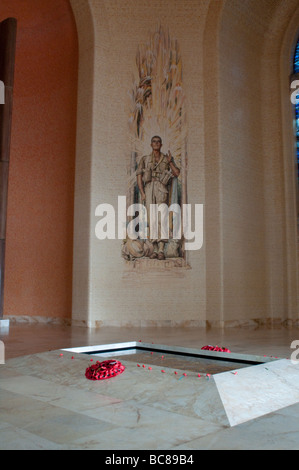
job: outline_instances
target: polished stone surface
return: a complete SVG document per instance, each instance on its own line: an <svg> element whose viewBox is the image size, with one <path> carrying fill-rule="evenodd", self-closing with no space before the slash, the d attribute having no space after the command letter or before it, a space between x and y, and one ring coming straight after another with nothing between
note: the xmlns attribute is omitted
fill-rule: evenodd
<svg viewBox="0 0 299 470"><path fill-rule="evenodd" d="M11 325L8 333L0 336L5 345L6 363L0 366L0 449L74 449L133 450L150 449L186 450L205 449L299 449L299 404L294 402L297 396L297 374L293 378L287 370L291 365L291 342L299 337L299 329L240 329L220 330L161 328L131 329L106 328L94 330L48 325ZM186 370L187 376L182 375L182 368L177 375L172 363L162 367L159 360L148 369L150 361L138 367L133 358L120 359L126 367L125 373L112 379L96 382L86 380L85 369L100 357L77 354L60 349L90 345L139 340L148 342L196 348L211 344L227 347L235 353L260 355L280 359L271 361L265 365L239 369L236 375L229 371L209 377L197 375L197 370ZM292 387L293 402L283 397L278 409L272 411L266 410L267 404L273 400L273 390L265 388L262 395L267 414L257 417L250 416L246 421L239 424L234 424L229 405L224 401L225 379L219 387L218 378L226 374L233 398L237 400L239 409L247 399L242 393L252 394L256 389L255 380L266 386L270 368L274 367L271 380L278 379L280 387ZM248 381L240 379L250 369L255 371ZM258 368L265 368L257 374Z"/></svg>
<svg viewBox="0 0 299 470"><path fill-rule="evenodd" d="M230 425L234 426L239 424L298 403L299 403L299 363L294 364L289 360L285 359L273 362L246 368L245 369L221 373L214 376L215 381L229 421Z"/></svg>

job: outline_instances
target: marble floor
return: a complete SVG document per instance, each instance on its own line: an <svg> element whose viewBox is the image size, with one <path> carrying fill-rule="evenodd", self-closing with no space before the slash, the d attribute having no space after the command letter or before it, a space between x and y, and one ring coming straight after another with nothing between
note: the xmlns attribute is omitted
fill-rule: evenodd
<svg viewBox="0 0 299 470"><path fill-rule="evenodd" d="M299 338L299 329L275 328L201 329L189 328L124 328L108 327L90 330L78 327L32 324L11 324L8 330L0 329L0 339L5 345L5 364L0 364L0 449L99 450L160 450L183 451L230 449L235 450L276 449L299 450L299 372L297 366L291 368L291 343ZM119 358L126 368L123 374L105 381L93 382L85 378L85 368L100 358L69 352L61 349L140 340L143 342L200 349L208 344L226 347L234 353L278 358L269 364L239 369L236 375L231 371L199 378L195 370L187 371L187 375L175 374L175 363L168 364L163 374L157 361L148 369L150 362L139 368L133 357Z"/></svg>

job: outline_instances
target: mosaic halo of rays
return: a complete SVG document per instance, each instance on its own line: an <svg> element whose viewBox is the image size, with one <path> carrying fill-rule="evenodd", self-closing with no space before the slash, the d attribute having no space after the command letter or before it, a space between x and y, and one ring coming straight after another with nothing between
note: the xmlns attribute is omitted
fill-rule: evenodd
<svg viewBox="0 0 299 470"><path fill-rule="evenodd" d="M163 142L163 152L170 150L178 166L182 168L185 164L186 154L187 125L186 121L185 102L182 75L182 61L178 41L170 36L169 32L158 26L146 43L139 45L136 56L137 76L134 80L130 94L131 106L129 120L131 151L135 155L136 161L131 167L130 187L136 183L136 176L135 171L141 157L150 152L150 142L153 135L160 135Z"/></svg>

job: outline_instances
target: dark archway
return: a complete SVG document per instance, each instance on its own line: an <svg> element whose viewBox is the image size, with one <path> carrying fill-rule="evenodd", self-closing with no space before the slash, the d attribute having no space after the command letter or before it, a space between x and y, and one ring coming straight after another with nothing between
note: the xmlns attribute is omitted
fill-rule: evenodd
<svg viewBox="0 0 299 470"><path fill-rule="evenodd" d="M4 90L4 101L0 105L0 321L3 317L4 295L5 250L7 207L8 180L9 172L10 150L12 113L14 74L16 41L17 21L13 18L8 18L0 23L0 81L2 82Z"/></svg>

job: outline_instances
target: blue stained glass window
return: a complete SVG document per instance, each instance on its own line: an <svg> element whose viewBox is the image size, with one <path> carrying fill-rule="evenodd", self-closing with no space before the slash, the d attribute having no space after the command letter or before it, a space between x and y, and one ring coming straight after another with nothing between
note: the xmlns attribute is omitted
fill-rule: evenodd
<svg viewBox="0 0 299 470"><path fill-rule="evenodd" d="M299 73L299 37L296 45L294 57L294 61L293 72L294 74Z"/></svg>
<svg viewBox="0 0 299 470"><path fill-rule="evenodd" d="M298 183L299 181L299 105L298 101L295 105L295 109L296 129L296 142L297 158L298 178ZM298 38L295 50L293 62L293 73L295 74L299 73L299 38Z"/></svg>

